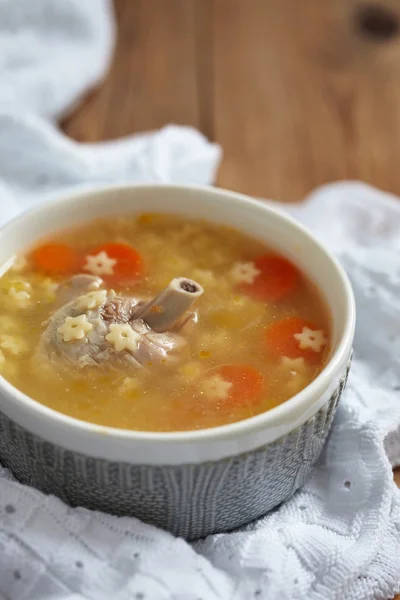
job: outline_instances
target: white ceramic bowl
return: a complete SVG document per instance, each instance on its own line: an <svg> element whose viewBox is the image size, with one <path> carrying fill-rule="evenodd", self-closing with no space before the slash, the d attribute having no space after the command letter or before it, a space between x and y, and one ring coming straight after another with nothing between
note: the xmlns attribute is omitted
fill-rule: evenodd
<svg viewBox="0 0 400 600"><path fill-rule="evenodd" d="M345 381L350 359L355 323L355 305L350 283L337 261L306 229L282 212L242 195L214 188L161 185L115 186L76 192L41 206L19 217L0 231L0 265L6 267L12 257L45 236L59 229L76 225L96 217L153 212L176 214L228 225L264 242L294 262L318 287L331 311L333 340L330 360L320 375L307 387L291 399L272 410L240 422L205 430L173 433L151 433L113 429L77 420L49 409L20 392L0 376L0 460L12 470L18 478L50 493L54 493L68 502L119 514L132 514L189 538L195 538L241 525L259 516L291 495L307 477L324 444Z"/></svg>

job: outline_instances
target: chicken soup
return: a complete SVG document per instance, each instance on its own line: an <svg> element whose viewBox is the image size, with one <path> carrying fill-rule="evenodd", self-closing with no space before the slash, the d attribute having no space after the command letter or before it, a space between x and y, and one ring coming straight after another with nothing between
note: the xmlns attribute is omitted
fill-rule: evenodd
<svg viewBox="0 0 400 600"><path fill-rule="evenodd" d="M330 317L317 289L293 264L260 243L231 228L165 215L140 216L97 220L42 241L25 255L18 256L11 267L0 279L0 373L20 390L48 407L82 420L117 428L148 431L178 431L215 427L251 417L277 406L307 386L323 369L330 352Z"/></svg>

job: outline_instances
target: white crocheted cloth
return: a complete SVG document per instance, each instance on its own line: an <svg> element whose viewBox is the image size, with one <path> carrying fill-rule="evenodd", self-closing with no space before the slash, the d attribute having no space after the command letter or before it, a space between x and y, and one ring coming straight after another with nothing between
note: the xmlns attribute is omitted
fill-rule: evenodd
<svg viewBox="0 0 400 600"><path fill-rule="evenodd" d="M340 257L352 280L359 309L354 362L347 391L339 409L329 442L311 480L286 505L238 532L215 536L190 544L131 518L117 518L81 509L71 509L53 497L47 497L12 480L10 474L0 467L0 600L165 600L249 600L253 599L360 600L391 598L400 588L400 493L392 481L391 464L400 463L400 201L358 183L343 183L319 189L303 206L289 208ZM70 109L84 90L103 75L113 46L113 27L108 2L99 0L0 0L0 222L59 190L95 182L154 180L194 183L212 182L219 159L219 149L190 128L169 127L155 133L97 146L78 144L64 137L49 121Z"/></svg>

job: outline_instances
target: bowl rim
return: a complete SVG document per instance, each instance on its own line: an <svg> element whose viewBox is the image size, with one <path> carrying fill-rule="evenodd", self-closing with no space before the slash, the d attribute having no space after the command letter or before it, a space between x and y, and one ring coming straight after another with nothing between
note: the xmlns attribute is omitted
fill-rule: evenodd
<svg viewBox="0 0 400 600"><path fill-rule="evenodd" d="M349 358L355 327L355 299L349 279L336 257L303 225L281 209L261 200L256 200L242 193L204 185L184 185L164 183L125 183L102 185L83 185L60 193L47 194L43 202L15 217L0 228L0 243L3 235L9 230L23 225L33 217L50 209L55 212L58 207L83 198L121 191L161 188L186 192L198 192L244 204L250 209L264 210L266 214L272 214L288 227L296 229L300 234L308 238L313 244L329 261L342 285L346 299L346 315L342 334L331 357L319 375L305 388L281 404L260 414L233 423L205 429L171 432L153 432L114 428L84 421L59 412L44 405L19 390L0 375L0 391L12 396L25 410L38 414L49 422L53 421L72 430L100 435L133 442L143 441L170 444L193 442L206 442L216 440L232 439L239 435L243 436L255 431L267 429L275 422L289 419L289 415L306 408L307 400L312 396L318 395L318 391L327 387L337 375Z"/></svg>

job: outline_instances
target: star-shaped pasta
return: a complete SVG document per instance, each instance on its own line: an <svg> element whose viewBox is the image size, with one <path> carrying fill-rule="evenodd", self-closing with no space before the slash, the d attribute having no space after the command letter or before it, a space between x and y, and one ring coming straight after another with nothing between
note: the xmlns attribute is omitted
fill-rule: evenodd
<svg viewBox="0 0 400 600"><path fill-rule="evenodd" d="M248 262L244 263L236 263L231 270L230 273L231 278L234 282L239 284L242 283L252 284L257 276L260 274L260 270L255 267L254 262Z"/></svg>
<svg viewBox="0 0 400 600"><path fill-rule="evenodd" d="M29 292L24 289L19 290L15 287L11 287L9 291L9 295L11 298L14 306L18 308L22 308L22 309L26 308L30 305L30 301L31 297ZM26 289L30 289L30 287Z"/></svg>
<svg viewBox="0 0 400 600"><path fill-rule="evenodd" d="M202 384L202 392L208 399L217 400L222 400L227 399L229 395L229 391L232 387L232 383L225 380L219 375L216 375L204 380Z"/></svg>
<svg viewBox="0 0 400 600"><path fill-rule="evenodd" d="M120 392L124 393L128 393L131 396L136 396L138 393L141 387L141 380L130 377L126 377L121 384L119 388Z"/></svg>
<svg viewBox="0 0 400 600"><path fill-rule="evenodd" d="M24 291L29 292L33 289L32 288L31 284L27 281L22 279L16 279L11 282L12 286L12 288L15 288L15 291Z"/></svg>
<svg viewBox="0 0 400 600"><path fill-rule="evenodd" d="M303 327L302 332L294 335L293 337L299 342L299 346L301 350L310 349L316 352L320 352L325 345L327 344L327 340L322 330L313 330L307 327Z"/></svg>
<svg viewBox="0 0 400 600"><path fill-rule="evenodd" d="M28 344L22 339L16 336L6 334L1 336L0 337L0 347L7 352L15 356L25 352L29 349Z"/></svg>
<svg viewBox="0 0 400 600"><path fill-rule="evenodd" d="M98 276L105 275L114 275L114 267L118 261L108 256L106 252L102 251L95 255L87 255L85 258L86 262L83 268L86 271Z"/></svg>
<svg viewBox="0 0 400 600"><path fill-rule="evenodd" d="M284 369L290 372L291 375L293 376L297 375L299 371L302 372L305 367L305 362L303 357L295 358L290 358L284 355L281 360L281 364Z"/></svg>
<svg viewBox="0 0 400 600"><path fill-rule="evenodd" d="M141 337L137 332L133 330L129 324L111 324L109 328L110 332L107 335L105 339L111 343L116 351L119 352L126 350L133 352L137 350Z"/></svg>
<svg viewBox="0 0 400 600"><path fill-rule="evenodd" d="M304 358L303 357L295 358L290 358L286 356L282 356L281 362L282 366L283 366L289 370L300 370L304 368L305 364Z"/></svg>
<svg viewBox="0 0 400 600"><path fill-rule="evenodd" d="M57 290L59 286L59 284L54 281L54 280L50 278L46 278L42 281L41 285L41 289L42 289L47 301L52 301L55 299Z"/></svg>
<svg viewBox="0 0 400 600"><path fill-rule="evenodd" d="M58 333L62 335L64 342L83 339L87 333L93 329L93 325L88 320L86 315L83 314L76 317L66 317L64 324L57 329Z"/></svg>
<svg viewBox="0 0 400 600"><path fill-rule="evenodd" d="M98 291L93 291L79 298L79 304L80 308L84 308L90 310L92 310L102 305L106 301L107 297L107 290L100 290Z"/></svg>

